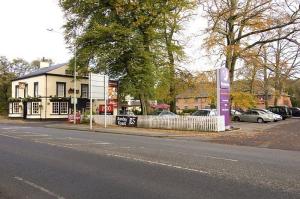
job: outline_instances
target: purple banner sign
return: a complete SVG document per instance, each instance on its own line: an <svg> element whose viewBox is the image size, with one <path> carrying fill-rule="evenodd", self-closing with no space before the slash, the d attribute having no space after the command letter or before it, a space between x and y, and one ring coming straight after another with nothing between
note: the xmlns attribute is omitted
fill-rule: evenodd
<svg viewBox="0 0 300 199"><path fill-rule="evenodd" d="M218 111L219 115L224 115L225 121L225 127L229 128L230 126L230 83L229 72L227 68L222 68L217 70L218 74L218 88L217 86L218 92Z"/></svg>

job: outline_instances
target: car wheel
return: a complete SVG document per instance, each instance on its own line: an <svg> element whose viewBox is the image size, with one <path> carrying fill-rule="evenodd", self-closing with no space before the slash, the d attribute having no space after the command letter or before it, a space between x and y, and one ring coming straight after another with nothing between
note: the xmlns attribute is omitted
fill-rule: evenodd
<svg viewBox="0 0 300 199"><path fill-rule="evenodd" d="M234 116L234 121L240 121L240 118L236 116L235 118Z"/></svg>
<svg viewBox="0 0 300 199"><path fill-rule="evenodd" d="M261 118L258 118L257 121L259 123L263 123L265 121Z"/></svg>

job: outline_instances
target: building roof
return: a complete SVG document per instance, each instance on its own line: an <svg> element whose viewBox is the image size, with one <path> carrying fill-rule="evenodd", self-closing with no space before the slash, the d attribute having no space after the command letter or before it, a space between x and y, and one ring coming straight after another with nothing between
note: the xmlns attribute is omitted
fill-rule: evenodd
<svg viewBox="0 0 300 199"><path fill-rule="evenodd" d="M207 88L199 88L195 89L191 88L186 89L184 92L183 92L177 95L176 98L179 99L196 98L205 98L209 97L209 94L207 90L205 89Z"/></svg>
<svg viewBox="0 0 300 199"><path fill-rule="evenodd" d="M15 79L13 80L18 80L32 77L46 74L51 71L66 65L66 63L64 63L60 64L52 65L48 67L41 68L35 71L28 74L22 76Z"/></svg>

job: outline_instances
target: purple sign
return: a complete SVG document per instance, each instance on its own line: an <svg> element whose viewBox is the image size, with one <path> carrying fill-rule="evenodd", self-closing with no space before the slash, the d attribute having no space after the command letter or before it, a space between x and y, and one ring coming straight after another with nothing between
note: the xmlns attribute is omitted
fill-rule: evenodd
<svg viewBox="0 0 300 199"><path fill-rule="evenodd" d="M220 115L224 115L225 121L225 127L229 127L230 123L230 83L229 72L227 68L220 68L222 69L218 69L218 92L218 111Z"/></svg>

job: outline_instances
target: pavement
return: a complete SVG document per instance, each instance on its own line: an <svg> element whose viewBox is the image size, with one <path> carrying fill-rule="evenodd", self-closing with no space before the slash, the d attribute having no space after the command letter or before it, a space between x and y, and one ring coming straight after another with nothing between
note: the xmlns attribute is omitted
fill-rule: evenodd
<svg viewBox="0 0 300 199"><path fill-rule="evenodd" d="M97 198L114 199L123 198L138 199L159 198L166 199L170 198L175 199L219 199L253 199L284 198L295 199L300 198L300 152L290 151L209 143L196 140L192 140L128 135L50 128L46 128L36 123L28 124L2 124L0 126L0 199L28 198L32 199L49 198L63 199L76 198L92 199Z"/></svg>

